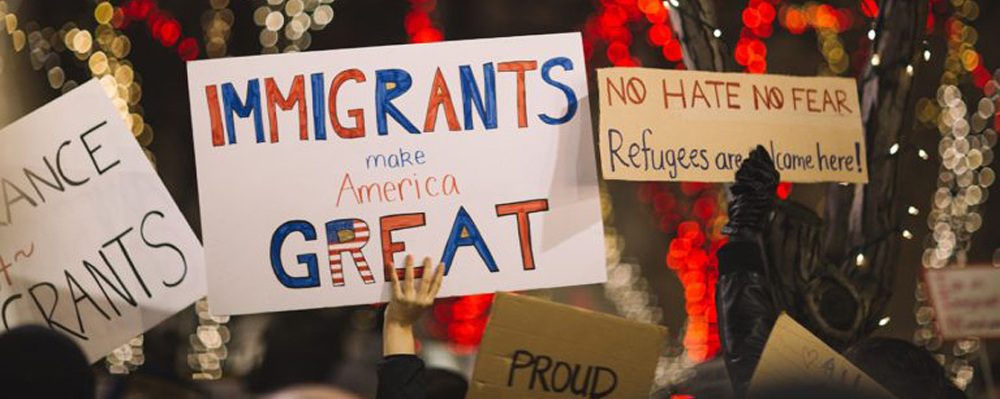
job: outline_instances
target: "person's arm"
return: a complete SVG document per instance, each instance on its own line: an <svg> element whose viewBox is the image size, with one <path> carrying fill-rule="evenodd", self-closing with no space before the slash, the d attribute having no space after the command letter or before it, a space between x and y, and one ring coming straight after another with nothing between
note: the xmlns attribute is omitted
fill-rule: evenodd
<svg viewBox="0 0 1000 399"><path fill-rule="evenodd" d="M383 334L383 352L385 356L378 366L378 376L377 399L426 399L426 389L424 375L424 363L416 354L413 327L425 310L432 305L442 283L444 272L444 266L439 264L428 280L426 272L431 268L430 258L424 258L423 265L425 279L418 285L415 281L413 260L412 256L406 256L404 278L400 281L395 268L391 264L389 272L392 286L392 298L385 311Z"/></svg>
<svg viewBox="0 0 1000 399"><path fill-rule="evenodd" d="M771 289L765 276L766 262L762 245L762 233L768 225L776 203L775 192L780 176L767 152L759 145L741 166L736 176L736 181L730 188L732 195L729 206L729 222L722 231L729 236L729 242L719 250L719 277L716 293L716 302L718 325L724 360L735 393L739 398L744 396L777 316L773 302Z"/></svg>

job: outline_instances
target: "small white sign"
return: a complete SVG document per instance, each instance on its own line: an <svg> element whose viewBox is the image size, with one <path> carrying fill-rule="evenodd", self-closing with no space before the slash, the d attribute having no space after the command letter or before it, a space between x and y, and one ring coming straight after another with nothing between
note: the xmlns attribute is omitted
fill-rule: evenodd
<svg viewBox="0 0 1000 399"><path fill-rule="evenodd" d="M973 267L938 269L928 270L925 275L925 280L937 317L937 323L943 337L947 339L957 339L971 337L1000 338L1000 268L985 266Z"/></svg>
<svg viewBox="0 0 1000 399"><path fill-rule="evenodd" d="M0 310L4 331L26 323L42 325L69 336L81 345L91 363L205 295L204 264L201 246L98 80L92 80L0 131L0 193L4 198L0 214Z"/></svg>

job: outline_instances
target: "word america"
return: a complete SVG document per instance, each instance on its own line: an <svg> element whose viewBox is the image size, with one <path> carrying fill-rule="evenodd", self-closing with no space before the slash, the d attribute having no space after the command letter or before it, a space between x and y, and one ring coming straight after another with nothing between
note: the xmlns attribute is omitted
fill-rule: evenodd
<svg viewBox="0 0 1000 399"><path fill-rule="evenodd" d="M264 96L261 92L261 81L257 77L248 81L242 97L232 83L223 83L220 90L217 85L206 85L205 91L211 124L213 146L232 145L238 143L234 117L253 119L256 143L266 142L262 111L266 104L269 126L269 142L279 142L278 110L287 111L297 108L300 140L309 140L309 127L311 119L314 141L327 140L327 111L333 132L340 138L349 139L366 137L366 110L362 108L349 109L347 114L352 121L346 126L338 117L338 91L347 83L367 85L369 77L359 69L347 69L336 74L327 86L327 74L315 72L309 76L310 96L306 94L305 75L295 75L287 94L283 94L273 78L263 79ZM449 131L475 130L475 113L486 130L498 129L497 74L507 72L514 78L511 83L515 86L518 128L527 128L529 123L528 113L526 75L537 69L542 81L566 95L566 105L562 115L552 116L542 113L536 115L544 124L557 125L566 123L574 117L578 108L578 98L573 89L552 77L552 69L557 67L570 72L574 67L572 60L564 57L554 57L541 64L533 60L482 64L482 82L477 81L471 65L460 65L458 70L464 127L459 122L451 90L439 67L434 75L427 103L422 133L434 132L439 112L443 111ZM378 136L387 135L390 118L411 134L421 133L411 118L392 102L408 92L414 83L410 73L402 69L381 69L374 72L375 113Z"/></svg>

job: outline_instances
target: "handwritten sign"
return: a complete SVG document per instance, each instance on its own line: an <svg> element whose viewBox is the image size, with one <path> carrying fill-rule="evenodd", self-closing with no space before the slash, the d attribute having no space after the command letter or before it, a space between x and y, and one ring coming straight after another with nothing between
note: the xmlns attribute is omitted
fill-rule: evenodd
<svg viewBox="0 0 1000 399"><path fill-rule="evenodd" d="M773 157L783 180L798 182L829 181L867 183L865 146L855 81L851 79L720 73L633 68L607 68L598 70L597 84L600 96L600 155L605 179L618 180L729 182L750 150L759 144L764 146Z"/></svg>
<svg viewBox="0 0 1000 399"><path fill-rule="evenodd" d="M892 394L834 350L828 346L789 316L783 313L779 317L769 337L762 355L750 383L750 392L777 384L826 384L843 386L884 397L891 398Z"/></svg>
<svg viewBox="0 0 1000 399"><path fill-rule="evenodd" d="M5 201L0 213L0 311L4 331L23 324L38 324L68 335L80 344L92 362L205 295L204 266L201 246L98 80L90 81L0 131L0 190Z"/></svg>
<svg viewBox="0 0 1000 399"><path fill-rule="evenodd" d="M480 346L468 395L468 399L505 398L631 398L648 397L661 348L666 339L666 328L637 322L526 296L502 293L497 295Z"/></svg>
<svg viewBox="0 0 1000 399"><path fill-rule="evenodd" d="M1000 338L1000 268L984 266L927 270L924 277L937 316L938 326L943 337L947 339L955 339L971 337Z"/></svg>
<svg viewBox="0 0 1000 399"><path fill-rule="evenodd" d="M206 258L213 265L207 274L212 311L220 315L371 303L389 300L386 264L401 264L404 253L427 255L449 266L442 296L594 283L606 281L602 231L582 47L579 34L552 35L262 56L189 63L189 80Z"/></svg>

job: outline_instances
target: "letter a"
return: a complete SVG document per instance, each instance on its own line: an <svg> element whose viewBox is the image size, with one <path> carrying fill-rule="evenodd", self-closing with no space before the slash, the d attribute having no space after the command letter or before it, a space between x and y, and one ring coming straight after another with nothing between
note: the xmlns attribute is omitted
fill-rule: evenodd
<svg viewBox="0 0 1000 399"><path fill-rule="evenodd" d="M495 273L499 271L497 265L479 231L475 224L464 207L460 207L444 250L441 261L445 266L445 276L450 271L450 267L459 246L474 246L482 259L491 273Z"/></svg>

